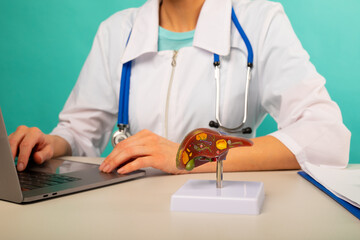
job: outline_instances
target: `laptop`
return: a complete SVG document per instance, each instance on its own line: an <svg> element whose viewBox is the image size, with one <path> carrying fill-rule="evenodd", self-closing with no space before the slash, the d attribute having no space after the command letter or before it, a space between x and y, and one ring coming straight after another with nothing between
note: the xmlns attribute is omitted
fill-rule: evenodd
<svg viewBox="0 0 360 240"><path fill-rule="evenodd" d="M16 164L12 156L4 121L2 113L0 108L0 199L17 203L22 203L38 201L87 190L134 179L145 176L145 171L140 170L124 175L118 174L115 170L111 173L103 173L98 170L99 165L77 162L66 160L66 157L46 161L40 165L34 163L30 160L28 166L25 171L19 173L16 169Z"/></svg>

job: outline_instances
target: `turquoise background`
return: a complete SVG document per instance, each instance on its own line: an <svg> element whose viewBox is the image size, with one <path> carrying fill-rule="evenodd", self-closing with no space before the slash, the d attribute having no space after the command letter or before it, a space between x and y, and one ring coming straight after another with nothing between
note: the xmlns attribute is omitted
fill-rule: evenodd
<svg viewBox="0 0 360 240"><path fill-rule="evenodd" d="M0 5L0 103L4 116L8 133L14 132L18 125L37 126L45 132L50 132L57 122L58 116L75 82L83 64L90 50L94 36L100 22L117 11L130 7L137 7L143 4L145 0L30 0L1 0ZM344 122L352 133L350 163L360 163L360 148L356 147L360 145L360 115L358 111L360 104L359 89L360 75L359 71L360 65L360 0L346 0L342 1L334 0L281 0L283 5L303 46L309 53L312 61L318 70L327 80L326 86L331 96L339 105L342 110ZM276 125L273 120L268 117L259 129L259 134L264 135L276 129ZM104 151L104 156L111 151L111 146Z"/></svg>

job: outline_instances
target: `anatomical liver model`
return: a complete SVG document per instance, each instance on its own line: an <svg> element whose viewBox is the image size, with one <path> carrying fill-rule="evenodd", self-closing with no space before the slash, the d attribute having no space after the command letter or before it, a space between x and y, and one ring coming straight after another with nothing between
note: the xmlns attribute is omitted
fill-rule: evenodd
<svg viewBox="0 0 360 240"><path fill-rule="evenodd" d="M208 162L219 161L225 160L227 154L230 149L237 147L251 146L253 145L252 141L244 138L229 136L213 130L204 128L200 128L192 131L185 137L180 146L178 151L176 160L177 168L181 169L185 169L191 171L192 169Z"/></svg>
<svg viewBox="0 0 360 240"><path fill-rule="evenodd" d="M243 138L230 136L214 130L204 128L200 128L192 131L184 138L178 150L176 160L176 164L178 169L187 169L185 170L190 171L194 168L206 163L211 162L217 162L216 179L216 188L222 188L223 170L222 161L226 159L226 156L229 150L233 148L238 147L252 146L254 144L250 140Z"/></svg>

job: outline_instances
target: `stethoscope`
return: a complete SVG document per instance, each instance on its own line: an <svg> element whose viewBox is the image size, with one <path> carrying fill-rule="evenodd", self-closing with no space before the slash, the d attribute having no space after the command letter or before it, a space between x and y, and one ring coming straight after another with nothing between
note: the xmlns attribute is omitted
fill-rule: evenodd
<svg viewBox="0 0 360 240"><path fill-rule="evenodd" d="M253 51L250 42L240 24L235 13L233 7L231 17L234 24L241 36L246 46L248 54L247 63L247 74L245 87L244 106L244 113L242 121L238 127L232 128L228 128L223 125L220 120L220 58L218 54L214 54L214 61L216 88L216 110L215 114L216 120L209 122L209 126L214 128L218 128L224 131L231 133L235 133L250 134L253 130L249 127L244 127L247 119L248 109L248 102L249 86L251 78L251 72L253 65ZM129 107L129 93L130 85L131 67L132 61L123 64L121 78L119 101L118 121L117 122L118 130L113 134L112 139L112 144L114 148L117 143L122 141L131 136L130 132L128 119Z"/></svg>

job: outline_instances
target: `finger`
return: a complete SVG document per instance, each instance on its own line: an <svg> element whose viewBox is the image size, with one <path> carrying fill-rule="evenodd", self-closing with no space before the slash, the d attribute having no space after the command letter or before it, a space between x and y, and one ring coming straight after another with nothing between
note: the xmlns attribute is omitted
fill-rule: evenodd
<svg viewBox="0 0 360 240"><path fill-rule="evenodd" d="M23 139L28 129L26 126L19 126L16 131L8 136L8 139L10 146L13 158L15 159L16 155L17 155L18 149L20 143Z"/></svg>
<svg viewBox="0 0 360 240"><path fill-rule="evenodd" d="M117 167L133 159L137 158L146 154L146 149L144 149L144 146L135 146L133 147L126 148L119 150L115 151L108 156L104 161L101 166L100 170L107 173L112 171Z"/></svg>
<svg viewBox="0 0 360 240"><path fill-rule="evenodd" d="M46 145L45 147L41 149L37 149L36 152L34 152L33 156L33 160L38 164L42 164L43 162L52 158L53 154L53 150L50 145Z"/></svg>
<svg viewBox="0 0 360 240"><path fill-rule="evenodd" d="M151 157L147 156L146 157L142 157L138 158L135 160L130 162L119 169L116 171L120 174L126 174L142 168L149 167L151 167L152 162Z"/></svg>
<svg viewBox="0 0 360 240"><path fill-rule="evenodd" d="M117 151L113 154L111 154L106 158L101 166L100 170L108 173L112 171L117 167L120 165L129 161L132 159L136 159L144 156L149 155L150 151L149 147L145 146L136 146L128 148L127 148Z"/></svg>
<svg viewBox="0 0 360 240"><path fill-rule="evenodd" d="M17 167L18 171L23 171L26 167L28 163L29 158L33 149L37 144L41 142L41 132L37 131L36 129L32 129L23 139L19 146L19 154Z"/></svg>
<svg viewBox="0 0 360 240"><path fill-rule="evenodd" d="M98 170L105 172L110 172L120 165L125 163L132 158L139 157L146 154L143 148L143 154L139 151L133 149L140 149L137 147L143 147L152 145L156 145L158 140L158 136L150 131L145 129L139 132L125 140L117 144L114 149L107 157L100 166ZM123 155L123 151L127 151L127 155ZM125 156L125 158L117 157L120 155Z"/></svg>
<svg viewBox="0 0 360 240"><path fill-rule="evenodd" d="M112 167L114 159L116 159L119 154L120 154L121 150L120 148L116 146L111 153L107 156L99 167L99 170L105 172L110 172L110 169L112 169ZM120 164L122 163L120 159L118 159L118 164ZM126 161L126 159L121 160L124 161Z"/></svg>
<svg viewBox="0 0 360 240"><path fill-rule="evenodd" d="M124 151L129 151L127 155L130 156L132 155L131 150L133 148L141 146L145 146L148 140L144 133L146 131L142 131L130 137L125 140L118 143L110 154L106 157L101 165L100 164L99 170L102 171L107 172L109 171L108 166L108 165L112 165L112 163L117 157L120 154ZM119 165L129 160L129 158L127 158L120 161L122 159L118 159L117 165L118 164ZM106 170L104 169L107 168Z"/></svg>

